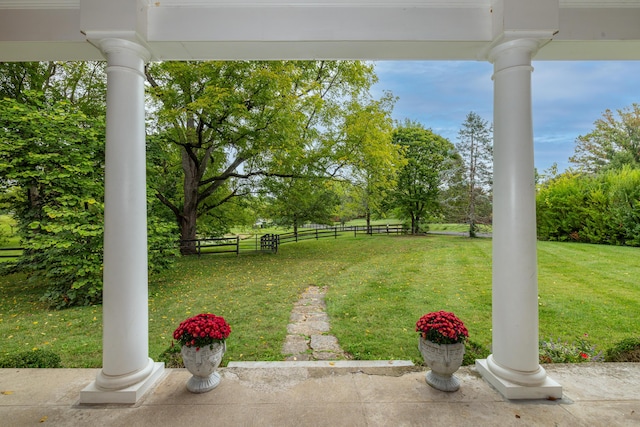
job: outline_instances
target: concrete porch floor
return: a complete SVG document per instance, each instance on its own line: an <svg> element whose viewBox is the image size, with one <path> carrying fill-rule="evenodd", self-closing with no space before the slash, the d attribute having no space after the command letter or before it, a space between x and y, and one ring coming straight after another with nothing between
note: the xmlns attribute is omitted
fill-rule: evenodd
<svg viewBox="0 0 640 427"><path fill-rule="evenodd" d="M80 391L96 377L98 369L0 369L0 425L5 426L187 426L424 426L429 425L474 426L640 426L640 363L601 363L566 365L545 365L548 375L563 386L563 398L558 400L506 400L479 375L474 367L463 367L456 374L461 381L461 390L451 393L440 392L425 384L425 368L398 362L344 362L279 362L233 363L220 370L223 382L215 389L205 394L191 394L184 388L190 373L183 369L167 369L159 382L134 405L78 405Z"/></svg>

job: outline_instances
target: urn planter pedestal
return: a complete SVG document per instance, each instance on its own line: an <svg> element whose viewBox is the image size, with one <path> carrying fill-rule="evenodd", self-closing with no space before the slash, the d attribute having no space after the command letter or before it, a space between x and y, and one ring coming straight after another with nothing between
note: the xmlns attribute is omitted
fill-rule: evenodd
<svg viewBox="0 0 640 427"><path fill-rule="evenodd" d="M462 364L465 348L464 343L448 344L438 344L420 337L419 338L419 349L426 363L431 370L426 373L426 383L439 390L449 392L458 390L460 386L460 382L453 374L459 369Z"/></svg>
<svg viewBox="0 0 640 427"><path fill-rule="evenodd" d="M185 367L193 376L187 381L187 389L193 393L202 393L207 392L215 388L219 385L221 379L220 374L216 371L220 364L226 350L226 345L224 341L220 343L216 343L199 348L195 347L182 346L181 353Z"/></svg>

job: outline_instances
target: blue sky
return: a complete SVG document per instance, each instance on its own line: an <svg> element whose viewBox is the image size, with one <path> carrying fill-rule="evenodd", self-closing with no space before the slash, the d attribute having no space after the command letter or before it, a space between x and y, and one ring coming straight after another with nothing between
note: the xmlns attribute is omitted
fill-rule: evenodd
<svg viewBox="0 0 640 427"><path fill-rule="evenodd" d="M563 62L549 61L533 61L532 95L534 134L535 165L541 173L555 162L561 171L572 165L567 161L574 151L575 141L578 136L589 133L607 108L614 111L640 102L640 61ZM375 68L379 81L372 92L377 98L383 90L389 90L398 98L392 117L397 120L412 119L453 142L457 142L457 134L468 113L474 111L491 124L493 120L493 86L491 78L493 67L489 62L443 61L376 61Z"/></svg>

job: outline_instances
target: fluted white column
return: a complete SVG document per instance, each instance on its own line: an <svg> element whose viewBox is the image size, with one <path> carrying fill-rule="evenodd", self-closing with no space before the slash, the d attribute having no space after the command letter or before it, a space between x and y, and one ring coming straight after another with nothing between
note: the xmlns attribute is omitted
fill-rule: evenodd
<svg viewBox="0 0 640 427"><path fill-rule="evenodd" d="M149 60L149 54L142 46L126 40L116 39L104 39L97 44L107 59L107 101L105 167L105 201L103 299L103 366L94 383L81 393L81 403L133 403L140 397L151 378L157 375L163 368L148 357L148 271L147 248L145 135L144 86L144 63Z"/></svg>
<svg viewBox="0 0 640 427"><path fill-rule="evenodd" d="M493 48L489 57L494 66L494 164L493 211L492 353L479 367L486 379L508 385L503 391L500 385L493 384L509 398L530 398L561 397L561 387L548 379L538 360L538 304L535 199L532 110L531 103L531 58L538 48L538 40L523 39L505 42Z"/></svg>

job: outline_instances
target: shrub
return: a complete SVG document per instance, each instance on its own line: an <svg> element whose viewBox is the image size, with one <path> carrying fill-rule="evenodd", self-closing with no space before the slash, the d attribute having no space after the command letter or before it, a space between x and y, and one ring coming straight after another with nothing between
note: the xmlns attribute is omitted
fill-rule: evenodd
<svg viewBox="0 0 640 427"><path fill-rule="evenodd" d="M165 367L170 368L184 368L184 366L181 354L181 347L176 345L172 345L169 347L160 354L157 361L165 363Z"/></svg>
<svg viewBox="0 0 640 427"><path fill-rule="evenodd" d="M640 337L635 338L628 338L621 341L606 352L605 361L610 362L640 362Z"/></svg>
<svg viewBox="0 0 640 427"><path fill-rule="evenodd" d="M59 355L52 351L36 349L38 350L26 351L6 356L0 360L0 368L61 368L61 359Z"/></svg>
<svg viewBox="0 0 640 427"><path fill-rule="evenodd" d="M563 342L559 339L555 341L551 340L541 340L539 347L539 357L540 363L568 363L591 362L602 362L604 359L602 352L596 350L595 346L591 346L584 338L582 338L573 343Z"/></svg>
<svg viewBox="0 0 640 427"><path fill-rule="evenodd" d="M463 359L462 366L474 365L476 359L485 359L490 355L490 351L481 345L473 341L468 340L465 344L465 353Z"/></svg>

